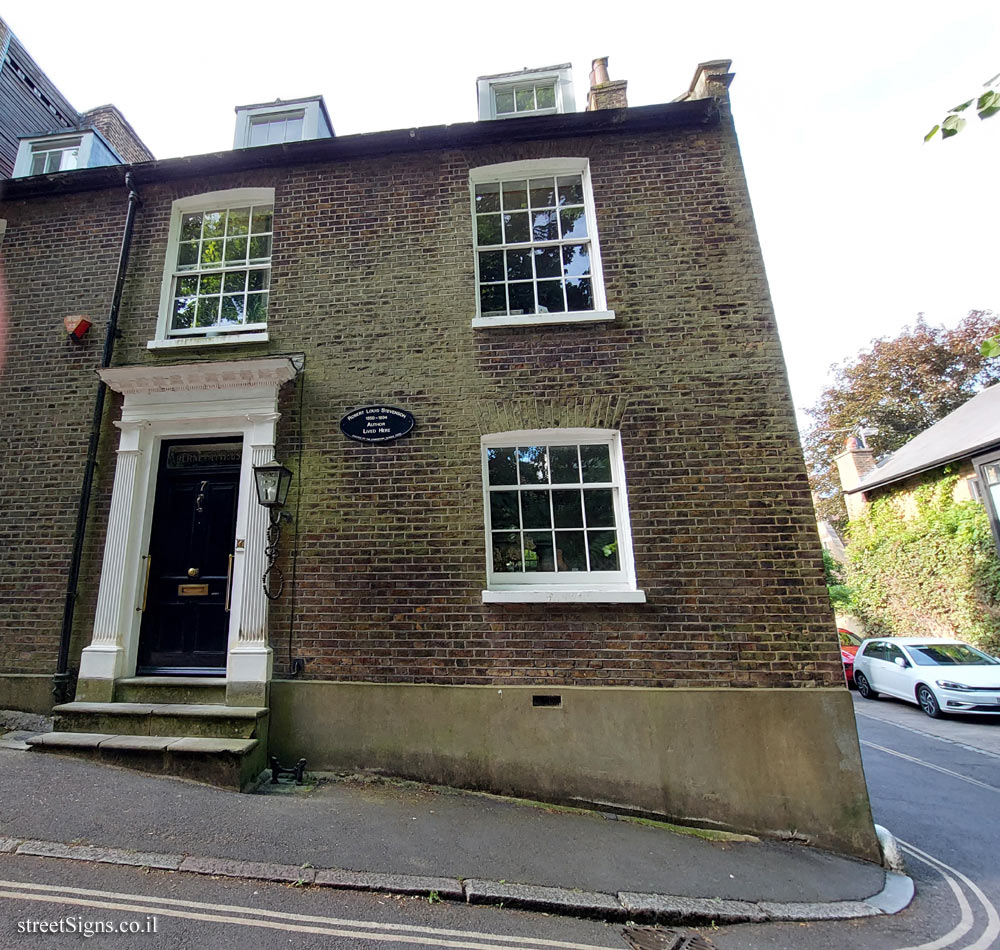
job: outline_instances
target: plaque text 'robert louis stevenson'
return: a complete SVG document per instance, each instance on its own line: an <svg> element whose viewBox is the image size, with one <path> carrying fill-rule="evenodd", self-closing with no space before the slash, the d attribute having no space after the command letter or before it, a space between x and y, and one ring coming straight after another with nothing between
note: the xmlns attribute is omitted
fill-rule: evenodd
<svg viewBox="0 0 1000 950"><path fill-rule="evenodd" d="M390 441L407 435L414 428L414 418L411 413L397 408L384 406L366 406L353 411L344 416L340 422L341 431L348 437L356 441L373 443Z"/></svg>

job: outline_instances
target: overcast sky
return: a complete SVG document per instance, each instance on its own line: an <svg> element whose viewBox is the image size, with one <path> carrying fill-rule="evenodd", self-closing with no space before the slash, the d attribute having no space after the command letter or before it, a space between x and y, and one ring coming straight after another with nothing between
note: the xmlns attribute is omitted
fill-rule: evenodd
<svg viewBox="0 0 1000 950"><path fill-rule="evenodd" d="M851 357L875 336L892 335L923 311L931 322L954 324L970 309L998 309L996 232L1000 117L972 125L954 139L923 144L922 136L952 106L980 92L982 83L1000 71L1000 16L994 3L843 1L836 4L734 0L690 3L579 0L564 4L360 3L119 3L54 2L16 5L2 14L36 61L78 110L113 101L159 159L232 148L234 105L323 94L338 135L476 119L475 79L479 75L572 61L579 109L584 107L591 59L608 54L612 79L627 79L630 105L666 102L686 90L698 61L733 59L732 102L796 407L815 402L832 363Z"/></svg>

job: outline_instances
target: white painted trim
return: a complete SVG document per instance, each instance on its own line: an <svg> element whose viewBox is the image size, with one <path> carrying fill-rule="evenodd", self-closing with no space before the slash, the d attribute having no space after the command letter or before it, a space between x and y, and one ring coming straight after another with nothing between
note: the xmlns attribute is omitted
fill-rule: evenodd
<svg viewBox="0 0 1000 950"><path fill-rule="evenodd" d="M557 157L551 158L523 160L476 167L469 170L469 193L475 279L475 314L472 327L538 325L580 322L598 322L614 319L614 310L608 310L589 160L583 157ZM479 253L475 199L475 185L536 177L555 177L577 174L581 175L590 253L591 276L595 308L591 311L569 311L547 314L481 316L479 263ZM529 241L516 245L500 245L489 249L535 246Z"/></svg>
<svg viewBox="0 0 1000 950"><path fill-rule="evenodd" d="M76 170L89 167L90 154L93 148L94 134L92 130L83 131L79 130L65 129L44 135L21 139L19 143L11 178L31 177L31 166L34 153L32 146L48 141L54 145L61 141L69 141L79 140Z"/></svg>
<svg viewBox="0 0 1000 950"><path fill-rule="evenodd" d="M561 428L516 430L486 434L481 437L481 468L485 541L487 593L502 595L496 602L518 602L518 598L529 595L528 602L560 601L560 597L546 595L566 593L600 594L615 599L615 595L640 593L637 587L624 465L620 435L618 430L574 427ZM493 572L492 526L490 522L488 467L486 457L486 448L530 444L559 445L604 442L609 445L613 481L606 483L580 483L580 487L612 488L615 507L616 529L619 540L619 571L547 572L543 574ZM624 601L613 599L606 602L639 602L627 596ZM586 596L580 602L588 602Z"/></svg>
<svg viewBox="0 0 1000 950"><path fill-rule="evenodd" d="M154 340L146 344L148 349L157 349L150 343L178 339L168 334L175 273L182 215L186 213L256 204L274 204L275 188L237 188L197 194L175 200L172 204L167 246L162 279L158 316ZM196 337L201 342L219 337ZM255 342L260 341L260 333L254 334ZM272 223L272 254L273 250L273 227ZM233 336L243 335L234 332Z"/></svg>
<svg viewBox="0 0 1000 950"><path fill-rule="evenodd" d="M233 149L250 148L251 119L265 117L293 117L297 114L301 114L303 119L302 135L300 140L307 140L330 137L332 133L321 114L320 98L306 100L298 100L268 104L251 107L237 107Z"/></svg>
<svg viewBox="0 0 1000 950"><path fill-rule="evenodd" d="M481 591L483 603L646 603L645 591L640 590L574 590L570 589L560 590L493 590Z"/></svg>
<svg viewBox="0 0 1000 950"><path fill-rule="evenodd" d="M600 311L570 312L542 314L487 317L476 316L472 320L472 328L483 328L513 326L555 325L558 324L604 322L615 320L615 311Z"/></svg>
<svg viewBox="0 0 1000 950"><path fill-rule="evenodd" d="M95 642L84 650L80 676L99 679L132 674L136 666L141 618L140 610L143 575L142 555L148 553L161 444L172 438L242 436L242 458L235 531L234 562L228 643L230 652L255 655L233 660L241 675L248 675L247 662L258 677L271 675L270 649L266 645L266 606L263 591L247 572L247 554L256 559L262 538L252 536L248 529L258 506L252 473L253 453L269 446L272 456L278 418L277 403L279 385L295 376L295 367L288 357L245 361L206 362L171 366L115 367L100 372L112 389L125 395L121 421L116 424L121 433L119 453L128 453L136 468L128 486L116 477L109 518L118 525L117 539L125 538L125 553L106 547L102 569L118 577L102 578L97 615L119 617L116 630L94 629ZM264 619L260 642L250 645L240 640L241 624L245 611ZM115 540L108 532L109 546Z"/></svg>
<svg viewBox="0 0 1000 950"><path fill-rule="evenodd" d="M268 342L269 338L268 330L260 332L250 333L221 333L217 336L191 337L173 337L166 339L151 340L147 342L147 350L158 350L187 349L232 345L241 345Z"/></svg>

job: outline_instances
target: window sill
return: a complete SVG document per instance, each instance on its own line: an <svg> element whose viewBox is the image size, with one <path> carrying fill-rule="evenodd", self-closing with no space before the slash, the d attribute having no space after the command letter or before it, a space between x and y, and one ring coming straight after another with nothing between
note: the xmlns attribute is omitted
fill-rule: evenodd
<svg viewBox="0 0 1000 950"><path fill-rule="evenodd" d="M646 603L645 591L640 590L613 590L605 591L589 589L543 590L508 590L482 590L482 603Z"/></svg>
<svg viewBox="0 0 1000 950"><path fill-rule="evenodd" d="M487 317L476 316L472 319L472 328L547 325L573 323L586 323L611 321L615 319L615 311L586 311L584 312L518 315Z"/></svg>
<svg viewBox="0 0 1000 950"><path fill-rule="evenodd" d="M249 333L233 333L209 337L179 337L147 341L147 350L168 350L197 348L232 345L260 343L268 342L268 331Z"/></svg>

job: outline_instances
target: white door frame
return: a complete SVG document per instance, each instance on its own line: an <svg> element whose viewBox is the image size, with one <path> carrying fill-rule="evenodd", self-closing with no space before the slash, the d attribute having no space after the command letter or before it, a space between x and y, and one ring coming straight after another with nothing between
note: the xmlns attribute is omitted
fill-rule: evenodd
<svg viewBox="0 0 1000 950"><path fill-rule="evenodd" d="M109 702L113 697L115 679L135 674L145 581L145 567L151 529L161 442L167 439L234 436L244 439L237 507L227 663L227 704L265 706L272 669L272 651L267 642L267 602L260 579L266 565L267 510L257 503L252 467L274 459L278 389L297 374L292 357L235 361L206 362L167 366L130 366L100 370L100 376L111 389L124 395L118 452L92 642L82 652L77 699Z"/></svg>

